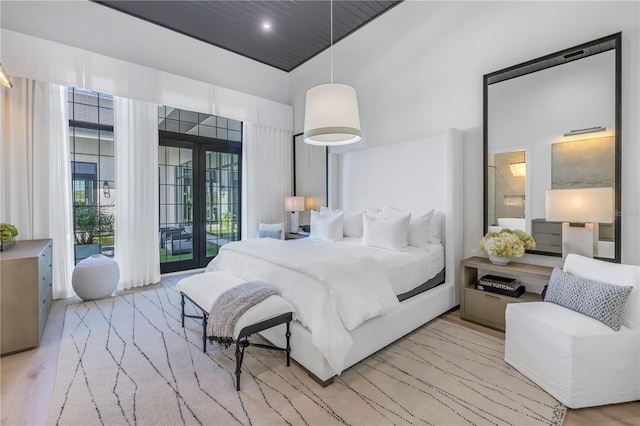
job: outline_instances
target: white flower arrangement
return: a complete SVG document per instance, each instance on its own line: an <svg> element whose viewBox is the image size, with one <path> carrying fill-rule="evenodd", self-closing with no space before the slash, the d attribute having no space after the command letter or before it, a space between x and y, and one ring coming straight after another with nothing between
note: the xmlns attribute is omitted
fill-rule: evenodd
<svg viewBox="0 0 640 426"><path fill-rule="evenodd" d="M530 250L535 249L536 245L532 236L525 232L520 230L503 229L499 232L488 232L479 243L480 249L484 251L491 256L506 257L522 257L526 250Z"/></svg>

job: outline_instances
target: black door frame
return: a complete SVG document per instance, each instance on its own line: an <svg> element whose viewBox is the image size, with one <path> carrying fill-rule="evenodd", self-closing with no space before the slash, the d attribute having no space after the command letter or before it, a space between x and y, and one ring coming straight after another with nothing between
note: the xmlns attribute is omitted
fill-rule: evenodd
<svg viewBox="0 0 640 426"><path fill-rule="evenodd" d="M192 259L170 262L160 263L161 273L166 273L203 268L215 257L206 257L206 226L205 207L204 203L206 199L206 178L205 174L206 168L206 157L205 152L209 151L234 154L238 155L238 190L240 202L242 198L242 143L199 136L164 131L160 130L159 135L159 145L180 148L191 149L193 165L193 255ZM238 233L241 234L241 208L238 214Z"/></svg>

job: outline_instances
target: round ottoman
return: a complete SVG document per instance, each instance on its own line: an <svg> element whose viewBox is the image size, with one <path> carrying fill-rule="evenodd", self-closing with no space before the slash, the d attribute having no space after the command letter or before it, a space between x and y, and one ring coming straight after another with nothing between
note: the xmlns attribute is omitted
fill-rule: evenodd
<svg viewBox="0 0 640 426"><path fill-rule="evenodd" d="M73 271L72 278L72 286L77 295L84 300L91 300L109 297L116 290L120 275L119 267L116 261L101 254L95 254L77 263Z"/></svg>

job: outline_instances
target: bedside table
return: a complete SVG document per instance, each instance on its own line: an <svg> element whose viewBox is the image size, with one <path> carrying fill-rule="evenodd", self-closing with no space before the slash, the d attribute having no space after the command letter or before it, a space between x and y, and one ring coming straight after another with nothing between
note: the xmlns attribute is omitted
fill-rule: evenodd
<svg viewBox="0 0 640 426"><path fill-rule="evenodd" d="M309 233L305 233L301 232L296 234L292 233L285 233L285 240L289 240L305 238L309 236Z"/></svg>
<svg viewBox="0 0 640 426"><path fill-rule="evenodd" d="M511 277L515 276L519 277L523 285L527 285L527 278L535 277L544 279L548 281L554 268L549 267L515 262L511 262L507 265L502 266L492 264L488 258L478 257L471 257L461 261L460 269L460 302L461 318L503 331L505 330L505 311L507 303L515 303L537 301L542 301L541 295L533 293L526 292L517 298L475 289L475 286L479 278L478 270L497 275L503 275Z"/></svg>

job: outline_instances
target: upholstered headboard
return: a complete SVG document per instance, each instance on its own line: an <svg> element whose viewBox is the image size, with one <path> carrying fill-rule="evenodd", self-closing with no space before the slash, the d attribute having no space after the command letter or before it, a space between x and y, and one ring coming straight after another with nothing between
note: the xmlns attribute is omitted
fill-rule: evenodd
<svg viewBox="0 0 640 426"><path fill-rule="evenodd" d="M446 283L452 284L452 293L456 304L458 304L458 271L463 249L462 229L463 211L463 152L461 132L455 129L448 129L441 133L412 140L338 154L329 154L329 206L333 208L356 209L378 208L389 206L405 210L417 210L434 209L445 214L445 228L444 234L446 273Z"/></svg>

